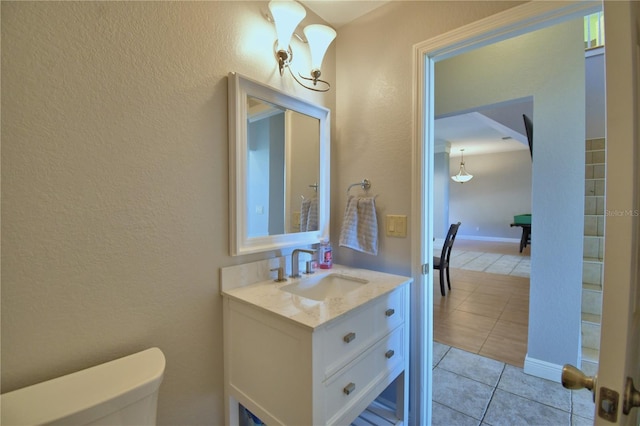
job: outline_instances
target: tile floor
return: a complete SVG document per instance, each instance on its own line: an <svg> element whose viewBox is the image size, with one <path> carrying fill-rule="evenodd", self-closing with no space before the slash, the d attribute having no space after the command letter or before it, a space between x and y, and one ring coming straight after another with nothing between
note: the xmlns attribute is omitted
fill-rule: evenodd
<svg viewBox="0 0 640 426"><path fill-rule="evenodd" d="M491 273L524 277L530 277L530 245L520 253L518 243L491 242L468 240L461 239L455 241L453 250L451 256L451 267L458 269L470 270Z"/></svg>
<svg viewBox="0 0 640 426"><path fill-rule="evenodd" d="M452 291L447 290L446 296L441 297L439 285L434 285L434 341L498 360L522 368L527 350L529 303L529 279L525 277L495 274L470 270L450 269Z"/></svg>
<svg viewBox="0 0 640 426"><path fill-rule="evenodd" d="M530 261L530 245L519 253L519 243L478 241L460 238L455 241L452 253L452 267L450 271L453 291L447 291L447 296L441 298L437 281L434 289L434 339L439 342L496 359L519 367L523 366L527 348Z"/></svg>
<svg viewBox="0 0 640 426"><path fill-rule="evenodd" d="M487 253L476 251L454 251L451 257L451 267L460 269L507 275L526 277L530 277L530 258L512 255L493 253Z"/></svg>
<svg viewBox="0 0 640 426"><path fill-rule="evenodd" d="M518 244L456 240L452 254L452 291L442 298L438 285L434 289L434 312L433 425L555 425L579 426L593 424L594 403L590 392L585 390L573 391L565 389L558 383L524 374L522 368L527 349L530 255L530 246L520 254Z"/></svg>
<svg viewBox="0 0 640 426"><path fill-rule="evenodd" d="M593 424L594 403L590 392L586 390L572 391L565 389L558 383L524 374L521 368L442 344L434 342L433 381L433 402L432 425L507 425L511 426L526 425L580 426Z"/></svg>

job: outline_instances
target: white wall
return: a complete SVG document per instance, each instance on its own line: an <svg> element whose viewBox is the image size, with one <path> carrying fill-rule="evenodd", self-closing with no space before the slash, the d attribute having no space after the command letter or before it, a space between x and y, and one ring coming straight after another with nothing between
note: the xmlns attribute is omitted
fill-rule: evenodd
<svg viewBox="0 0 640 426"><path fill-rule="evenodd" d="M372 256L344 248L333 249L337 262L402 274L410 274L411 250L411 238L418 237L410 226L412 162L411 154L412 114L412 61L413 45L466 24L514 6L519 3L507 2L394 1L340 28L337 40L336 127L336 137L333 142L332 161L332 239L337 240L346 203L346 190L349 185L368 177L372 184L370 192L378 196L376 200L380 227L384 227L384 217L388 214L408 215L408 238L387 237L381 228L378 256ZM354 187L352 194L359 193Z"/></svg>
<svg viewBox="0 0 640 426"><path fill-rule="evenodd" d="M465 156L465 165L468 172L475 176L472 180L464 184L457 183L449 179L450 196L449 201L449 221L453 223L462 222L457 238L498 239L520 239L523 230L518 227L510 227L515 214L531 213L532 182L531 178L532 166L531 157L528 148L526 150L478 155ZM460 155L450 159L451 175L459 169Z"/></svg>
<svg viewBox="0 0 640 426"><path fill-rule="evenodd" d="M452 58L436 64L436 115L444 114L531 95L534 99L534 128L532 194L532 262L528 355L528 359L537 360L561 366L565 363L577 363L580 347L580 309L582 278L582 253L584 213L585 105L585 74L582 18L573 21L528 34ZM472 161L466 165L472 170Z"/></svg>
<svg viewBox="0 0 640 426"><path fill-rule="evenodd" d="M262 17L266 2L2 2L2 253L1 360L3 393L153 346L161 347L168 361L159 401L159 425L223 425L222 314L218 268L274 256L274 252L235 258L229 257L228 204L227 74L233 70L334 109L335 90L323 96L294 86L290 78L280 79L273 56L274 27ZM334 46L330 48L322 75L335 82Z"/></svg>

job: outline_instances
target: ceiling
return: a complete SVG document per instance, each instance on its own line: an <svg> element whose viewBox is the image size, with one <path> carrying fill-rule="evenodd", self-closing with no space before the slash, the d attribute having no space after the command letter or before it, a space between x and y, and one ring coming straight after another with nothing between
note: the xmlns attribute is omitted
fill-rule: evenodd
<svg viewBox="0 0 640 426"><path fill-rule="evenodd" d="M382 6L391 0L299 0L302 4L311 10L333 27L336 29L364 15L369 12Z"/></svg>
<svg viewBox="0 0 640 426"><path fill-rule="evenodd" d="M450 151L451 157L460 156L460 149L464 149L465 155L476 155L503 152L525 150L529 149L524 122L522 115L525 114L533 120L533 100L529 99L509 101L496 106L481 107L474 110L461 113L456 113L435 119L434 137L436 145L443 145L448 142L451 147Z"/></svg>
<svg viewBox="0 0 640 426"><path fill-rule="evenodd" d="M498 106L484 107L471 111L439 117L435 121L435 139L436 145L443 145L448 142L451 148L450 153L452 158L460 155L460 149L464 149L465 155L473 155L522 150L528 150L528 143L521 114L526 114L533 119L533 100L506 102ZM330 25L336 29L394 0L298 0L306 7L311 10Z"/></svg>

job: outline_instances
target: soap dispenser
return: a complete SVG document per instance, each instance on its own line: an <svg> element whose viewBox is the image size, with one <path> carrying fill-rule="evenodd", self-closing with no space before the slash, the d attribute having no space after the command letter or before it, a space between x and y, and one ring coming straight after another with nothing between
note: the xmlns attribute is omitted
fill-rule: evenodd
<svg viewBox="0 0 640 426"><path fill-rule="evenodd" d="M318 264L321 269L330 269L332 266L332 248L330 242L327 240L321 240L318 252Z"/></svg>

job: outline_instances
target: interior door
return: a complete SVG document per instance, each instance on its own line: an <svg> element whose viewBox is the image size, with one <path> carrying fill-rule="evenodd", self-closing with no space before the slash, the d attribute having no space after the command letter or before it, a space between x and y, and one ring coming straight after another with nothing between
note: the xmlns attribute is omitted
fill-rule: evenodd
<svg viewBox="0 0 640 426"><path fill-rule="evenodd" d="M631 409L628 415L623 413L624 393L627 377L631 377L636 386L640 388L640 291L639 287L640 269L640 175L638 171L640 164L640 146L638 136L640 117L638 104L639 94L639 58L638 33L640 26L640 5L636 2L604 1L605 38L607 132L607 159L605 245L605 261L599 369L596 385L596 425L609 425L613 423L623 425L639 424L638 408ZM611 404L615 398L615 392L619 395L618 403Z"/></svg>

